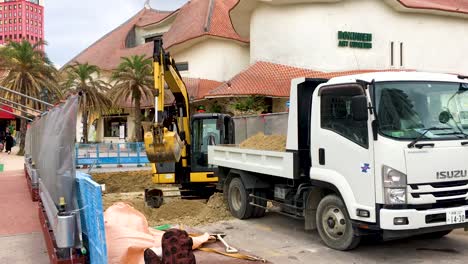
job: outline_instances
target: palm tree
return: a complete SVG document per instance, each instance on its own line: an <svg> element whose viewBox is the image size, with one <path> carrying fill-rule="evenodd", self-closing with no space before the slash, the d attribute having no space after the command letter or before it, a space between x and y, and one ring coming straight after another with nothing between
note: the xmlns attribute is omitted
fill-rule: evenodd
<svg viewBox="0 0 468 264"><path fill-rule="evenodd" d="M58 100L60 97L60 92L57 83L57 71L45 53L41 49L46 43L42 41L32 44L25 40L18 42L8 42L5 47L0 49L0 70L6 71L6 76L1 82L2 85L12 90L37 98L41 98L41 94L47 93L55 96ZM18 155L24 155L25 138L27 127L27 123L22 120L20 132L20 147ZM38 106L24 97L19 97L10 93L6 93L2 95L8 97L20 102L23 106L29 104L38 107Z"/></svg>
<svg viewBox="0 0 468 264"><path fill-rule="evenodd" d="M143 55L139 56L134 54L134 56L122 58L122 60L118 67L114 71L112 77L112 81L116 81L111 92L114 104L118 104L122 102L122 100L130 100L134 103L135 125L135 137L138 143L143 141L141 127L142 118L141 109L141 99L153 98L154 92L153 85L154 87L152 72L153 74L152 64L152 60L147 58Z"/></svg>
<svg viewBox="0 0 468 264"><path fill-rule="evenodd" d="M82 97L79 108L82 114L83 126L83 137L84 143L88 143L88 125L90 116L94 114L102 115L111 108L112 103L107 94L110 89L109 84L101 80L100 79L100 70L97 66L86 63L82 64L76 62L64 68L65 77L64 86L68 92L81 94Z"/></svg>

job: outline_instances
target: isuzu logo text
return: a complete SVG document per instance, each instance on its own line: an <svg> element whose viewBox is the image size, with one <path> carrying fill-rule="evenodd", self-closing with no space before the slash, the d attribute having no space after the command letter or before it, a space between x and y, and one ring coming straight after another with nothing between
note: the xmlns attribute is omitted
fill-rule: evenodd
<svg viewBox="0 0 468 264"><path fill-rule="evenodd" d="M444 171L438 172L436 173L437 177L437 179L447 179L462 178L467 177L467 170L457 170L453 171Z"/></svg>

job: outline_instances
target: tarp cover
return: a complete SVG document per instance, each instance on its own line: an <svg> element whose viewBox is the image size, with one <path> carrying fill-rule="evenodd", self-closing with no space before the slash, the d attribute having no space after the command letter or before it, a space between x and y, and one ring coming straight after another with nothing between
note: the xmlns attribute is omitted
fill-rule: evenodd
<svg viewBox="0 0 468 264"><path fill-rule="evenodd" d="M3 119L12 120L16 119L16 117L8 112L13 112L13 109L11 107L4 105L0 105L0 108L4 110L9 111L7 112L0 110L0 119Z"/></svg>
<svg viewBox="0 0 468 264"><path fill-rule="evenodd" d="M39 173L42 183L49 193L57 207L62 196L65 200L66 206L66 211L72 211L76 210L75 186L75 154L74 150L79 96L72 96L65 103L55 107L38 120L34 121L27 133L26 140L26 153L32 155L32 159Z"/></svg>

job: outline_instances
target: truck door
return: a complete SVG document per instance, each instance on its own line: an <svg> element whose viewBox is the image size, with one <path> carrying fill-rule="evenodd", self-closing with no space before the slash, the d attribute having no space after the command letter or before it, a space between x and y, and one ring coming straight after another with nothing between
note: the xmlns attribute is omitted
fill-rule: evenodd
<svg viewBox="0 0 468 264"><path fill-rule="evenodd" d="M318 96L313 99L318 103L313 103L311 136L312 142L312 161L311 178L317 180L332 184L338 189L347 207L350 218L370 222L375 222L374 165L373 150L370 128L370 120L357 121L353 115L351 102L353 97L366 94L365 90L361 85L355 84L324 86L318 92ZM362 218L357 216L357 210L365 210L369 212L370 217Z"/></svg>

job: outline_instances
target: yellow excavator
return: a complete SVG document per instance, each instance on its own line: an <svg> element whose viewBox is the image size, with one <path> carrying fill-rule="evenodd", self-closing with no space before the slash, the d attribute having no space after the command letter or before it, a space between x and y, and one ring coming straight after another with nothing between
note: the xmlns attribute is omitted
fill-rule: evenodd
<svg viewBox="0 0 468 264"><path fill-rule="evenodd" d="M201 113L190 116L190 105L188 92L174 61L170 54L164 50L162 40L154 40L154 54L153 58L155 87L156 92L155 101L155 117L154 122L145 134L144 142L148 158L152 167L152 181L160 187L145 190L145 200L148 206L158 208L163 202L164 197L168 196L172 197L177 196L184 198L207 198L215 191L218 178L213 176L215 167L208 165L208 145L234 144L234 122L229 115L214 113ZM172 93L176 103L166 108L164 99L166 86Z"/></svg>

